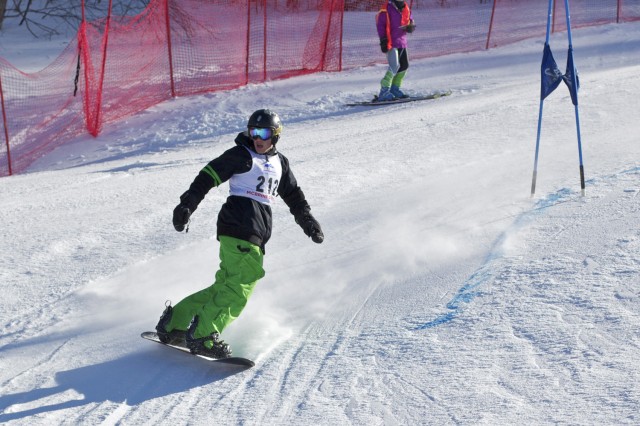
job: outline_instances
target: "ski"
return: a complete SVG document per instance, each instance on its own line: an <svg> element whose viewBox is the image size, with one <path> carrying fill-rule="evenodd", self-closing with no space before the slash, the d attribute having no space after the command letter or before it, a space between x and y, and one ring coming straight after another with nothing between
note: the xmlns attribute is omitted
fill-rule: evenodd
<svg viewBox="0 0 640 426"><path fill-rule="evenodd" d="M248 359L240 357L220 358L222 359L213 358L202 355L196 355L196 357L212 362L216 362L235 365L250 368L256 365L254 362ZM161 342L156 332L148 332L141 333L142 338L159 343L163 345L180 351L189 354L191 354L190 350L186 347L181 345L167 344Z"/></svg>
<svg viewBox="0 0 640 426"><path fill-rule="evenodd" d="M397 104L419 101L436 99L447 96L451 95L452 93L449 89L448 91L436 92L430 94L424 95L412 96L405 98L396 98L392 100L384 101L379 101L377 95L374 96L373 100L369 101L365 101L349 103L345 104L348 106L377 106Z"/></svg>

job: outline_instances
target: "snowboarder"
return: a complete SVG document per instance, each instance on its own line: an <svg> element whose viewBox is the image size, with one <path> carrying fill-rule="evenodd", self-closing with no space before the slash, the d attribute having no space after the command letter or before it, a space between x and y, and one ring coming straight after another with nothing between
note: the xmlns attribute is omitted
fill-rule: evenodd
<svg viewBox="0 0 640 426"><path fill-rule="evenodd" d="M406 98L407 96L400 88L409 65L406 34L414 31L415 25L410 8L403 0L388 0L388 3L383 4L376 16L376 24L382 52L386 53L389 66L381 83L381 88L378 97L378 101L388 101L397 98Z"/></svg>
<svg viewBox="0 0 640 426"><path fill-rule="evenodd" d="M272 224L271 206L279 196L285 201L296 222L314 243L323 243L324 236L319 224L310 212L310 207L290 168L288 159L275 148L283 128L279 115L267 109L261 109L254 112L248 120L247 130L239 133L235 139L235 146L207 164L199 173L185 193L181 195L179 203L173 212L173 224L178 233L188 228L191 216L210 189L229 180L229 196L219 212L217 223L217 238L220 244L220 266L213 285L188 296L174 306L169 303L162 314L156 328L159 339L165 343L185 342L192 353L218 358L225 358L231 355L230 347L220 339L220 333L241 314L258 280L264 276L263 259L266 244L271 236Z"/></svg>

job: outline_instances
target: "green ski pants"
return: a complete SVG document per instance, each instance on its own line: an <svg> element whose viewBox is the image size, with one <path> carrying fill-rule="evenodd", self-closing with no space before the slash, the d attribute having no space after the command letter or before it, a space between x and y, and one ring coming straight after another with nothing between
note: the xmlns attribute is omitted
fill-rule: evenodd
<svg viewBox="0 0 640 426"><path fill-rule="evenodd" d="M258 280L266 275L263 266L263 254L259 246L246 241L226 236L220 236L220 266L215 276L215 283L209 287L188 296L174 306L171 320L167 326L167 330L187 330L193 317L197 315L199 319L197 328L194 333L194 338L200 338L210 335L214 332L220 333L234 320L238 317L244 308Z"/></svg>
<svg viewBox="0 0 640 426"><path fill-rule="evenodd" d="M393 86L400 87L406 74L409 65L408 54L408 48L391 48L387 54L387 58L389 66L381 82L381 87L389 87Z"/></svg>

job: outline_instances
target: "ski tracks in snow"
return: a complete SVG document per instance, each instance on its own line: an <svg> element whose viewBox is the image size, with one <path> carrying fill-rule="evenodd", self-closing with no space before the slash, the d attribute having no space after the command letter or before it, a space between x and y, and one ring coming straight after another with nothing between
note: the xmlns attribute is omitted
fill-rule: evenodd
<svg viewBox="0 0 640 426"><path fill-rule="evenodd" d="M365 314L369 299L379 292L377 283L370 280L368 284L358 285L358 293L352 293L326 315L328 321L314 321L298 334L278 347L257 366L254 373L234 394L238 399L231 398L227 403L231 404L230 413L249 403L252 408L251 418L258 424L270 423L283 424L294 423L315 424L345 424L353 421L368 411L361 408L366 400L361 400L358 395L371 389L367 376L371 368L368 364L375 361L374 354L362 355L363 346L356 343L362 338ZM390 411L385 414L385 407L377 406L369 410L375 418L386 415L391 416ZM363 372L356 376L352 375L353 370ZM282 405L281 401L289 402Z"/></svg>
<svg viewBox="0 0 640 426"><path fill-rule="evenodd" d="M419 330L433 328L452 321L462 313L465 305L471 302L485 291L483 287L488 287L499 273L505 258L508 254L508 246L511 238L542 215L546 214L548 209L564 203L573 201L577 202L584 201L577 192L567 188L563 188L553 193L548 195L537 202L532 209L524 212L516 217L512 224L500 235L492 245L482 265L469 277L446 305L447 312L427 322L417 324L412 328ZM602 185L609 186L613 185L615 181L632 179L640 173L640 168L634 168L603 178L593 179L587 182L591 188L598 182ZM550 234L558 240L566 229L558 229ZM631 201L636 197L638 192L634 189L625 189L624 192L630 194ZM575 226L579 227L581 225L578 221ZM589 263L589 256L584 261Z"/></svg>
<svg viewBox="0 0 640 426"><path fill-rule="evenodd" d="M465 282L446 306L447 311L424 323L409 320L408 329L440 342L442 346L436 345L430 361L437 376L439 358L448 350L456 350L458 362L468 360L446 378L454 390L466 383L470 404L480 407L483 394L488 402L481 417L456 417L472 421L497 421L505 409L525 420L547 423L572 423L577 411L583 413L596 424L636 422L640 400L639 373L634 363L640 348L640 332L630 332L629 325L638 323L640 296L637 285L640 280L640 232L631 225L640 211L640 168L636 167L608 176L594 178L588 182L586 197L582 198L577 191L562 189L538 201L534 208L520 215L496 241L483 263ZM456 335L464 341L464 348L459 347L450 339L440 337ZM603 370L607 372L609 386L601 390ZM495 381L476 383L473 377L494 377ZM526 387L512 387L514 373ZM523 265L521 260L525 254L532 262ZM496 354L510 355L497 359Z"/></svg>

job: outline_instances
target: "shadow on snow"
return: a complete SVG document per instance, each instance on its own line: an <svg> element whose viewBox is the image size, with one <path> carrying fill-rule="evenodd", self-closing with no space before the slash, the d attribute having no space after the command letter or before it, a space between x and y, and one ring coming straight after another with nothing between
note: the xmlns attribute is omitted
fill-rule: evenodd
<svg viewBox="0 0 640 426"><path fill-rule="evenodd" d="M99 404L109 401L134 406L149 400L183 392L221 380L243 371L245 369L222 364L213 365L197 358L158 347L125 356L121 358L101 363L55 373L56 386L0 396L0 410L5 411L0 416L0 423L64 409L91 404ZM78 392L79 396L69 391Z"/></svg>

